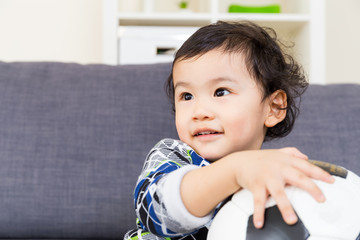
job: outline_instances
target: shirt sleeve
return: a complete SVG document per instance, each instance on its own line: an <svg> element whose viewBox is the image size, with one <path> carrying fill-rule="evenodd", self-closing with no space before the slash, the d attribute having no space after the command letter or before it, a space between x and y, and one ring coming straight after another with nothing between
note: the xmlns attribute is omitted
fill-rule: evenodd
<svg viewBox="0 0 360 240"><path fill-rule="evenodd" d="M201 218L192 215L186 208L182 201L180 193L180 186L183 176L190 171L200 167L194 164L189 153L189 146L177 140L169 139L164 139L153 148L148 155L134 192L136 213L142 227L147 230L159 236L172 237L181 236L195 232L209 222L213 218L213 213Z"/></svg>

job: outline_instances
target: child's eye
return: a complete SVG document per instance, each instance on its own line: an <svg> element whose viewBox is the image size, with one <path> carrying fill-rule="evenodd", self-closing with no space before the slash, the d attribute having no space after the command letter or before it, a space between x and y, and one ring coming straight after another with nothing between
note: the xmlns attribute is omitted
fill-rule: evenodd
<svg viewBox="0 0 360 240"><path fill-rule="evenodd" d="M182 99L186 101L190 101L189 100L193 99L193 95L189 93L183 93L181 96Z"/></svg>
<svg viewBox="0 0 360 240"><path fill-rule="evenodd" d="M214 94L214 96L219 97L224 96L231 93L230 92L230 91L227 90L222 88L220 88L216 90Z"/></svg>

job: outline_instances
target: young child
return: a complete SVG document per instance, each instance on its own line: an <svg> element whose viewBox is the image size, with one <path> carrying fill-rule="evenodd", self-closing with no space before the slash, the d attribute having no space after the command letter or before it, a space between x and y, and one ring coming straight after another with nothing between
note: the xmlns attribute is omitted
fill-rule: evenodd
<svg viewBox="0 0 360 240"><path fill-rule="evenodd" d="M231 195L243 188L249 189L254 195L254 223L257 228L263 227L265 203L270 194L276 201L284 219L289 224L295 224L297 218L284 191L285 185L290 184L306 190L318 201L325 201L322 192L311 179L317 179L330 183L334 181L329 174L308 162L308 157L295 148L268 150L260 150L264 140L285 136L291 131L298 111L295 100L308 86L301 69L292 57L282 52L273 30L266 30L252 23L233 23L220 22L201 28L190 37L176 53L167 87L174 107L176 127L180 140L165 139L156 144L148 155L136 186L134 195L139 229L127 233L124 239L206 239L207 230L216 211Z"/></svg>

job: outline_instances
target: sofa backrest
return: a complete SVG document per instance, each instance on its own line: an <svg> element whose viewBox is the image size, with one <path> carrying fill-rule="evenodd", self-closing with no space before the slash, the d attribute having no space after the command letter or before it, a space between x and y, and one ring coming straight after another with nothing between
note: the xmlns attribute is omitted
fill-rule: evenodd
<svg viewBox="0 0 360 240"><path fill-rule="evenodd" d="M328 85L310 85L302 98L300 113L295 123L294 129L288 136L281 139L264 143L264 148L274 148L290 146L294 146L309 156L310 159L319 160L337 164L346 168L360 175L360 85L356 84L330 84Z"/></svg>
<svg viewBox="0 0 360 240"><path fill-rule="evenodd" d="M135 227L135 217L132 193L145 158L150 149L156 142L165 137L177 137L174 125L174 117L163 87L171 68L170 64L135 65L130 66L82 65L66 63L0 63L0 238L98 238L121 239L126 231ZM293 132L285 138L265 143L264 148L292 146L297 147L311 158L340 164L360 174L360 152L359 148L360 126L360 85L311 85L303 97L301 112Z"/></svg>
<svg viewBox="0 0 360 240"><path fill-rule="evenodd" d="M0 63L0 219L0 238L122 238L125 232L136 227L136 221L132 193L146 155L156 142L165 137L176 137L172 109L164 92L163 85L170 71L170 64L163 64L136 66L123 66L86 65L58 63Z"/></svg>

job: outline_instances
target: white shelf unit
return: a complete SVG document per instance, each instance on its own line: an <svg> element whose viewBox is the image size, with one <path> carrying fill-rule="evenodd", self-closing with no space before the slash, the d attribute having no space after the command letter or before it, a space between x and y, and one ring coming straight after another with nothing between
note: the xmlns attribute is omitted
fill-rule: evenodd
<svg viewBox="0 0 360 240"><path fill-rule="evenodd" d="M308 75L310 83L325 84L325 8L326 0L236 0L232 1L228 0L191 0L190 11L186 12L180 11L173 6L179 1L165 0L103 0L103 26L104 30L103 41L103 49L104 63L111 64L119 64L118 55L118 32L119 26L175 26L198 27L213 23L219 20L234 21L249 20L261 25L271 27L275 29L280 39L284 40L288 43L294 43L293 53L296 58L303 66ZM230 3L246 5L253 4L268 4L274 2L280 4L282 11L278 14L255 14L227 13L227 8ZM132 8L125 4L136 3L138 5ZM129 9L124 9L125 5Z"/></svg>

